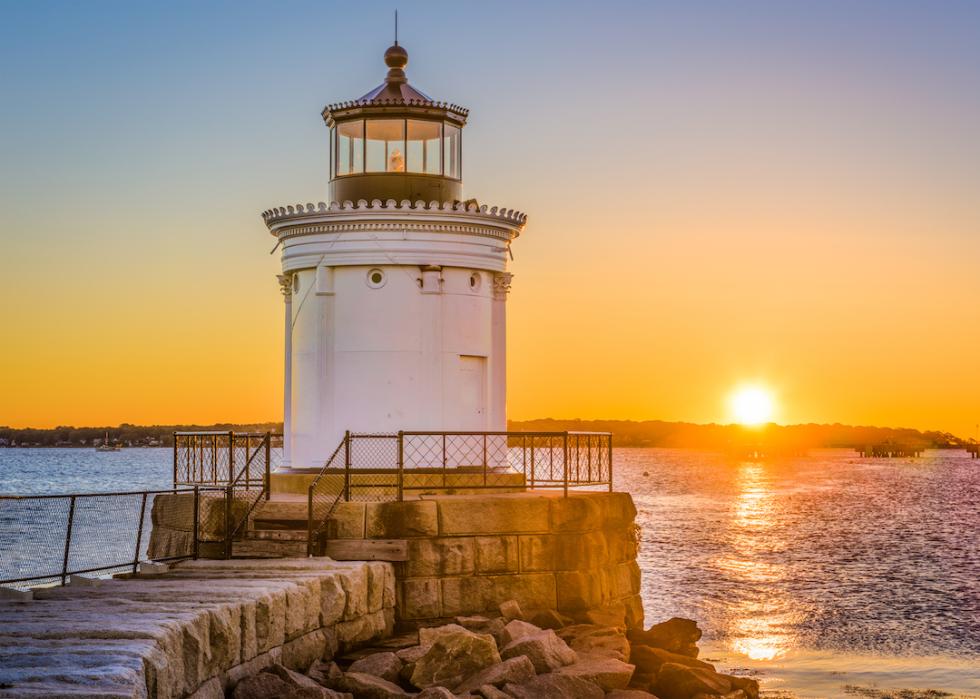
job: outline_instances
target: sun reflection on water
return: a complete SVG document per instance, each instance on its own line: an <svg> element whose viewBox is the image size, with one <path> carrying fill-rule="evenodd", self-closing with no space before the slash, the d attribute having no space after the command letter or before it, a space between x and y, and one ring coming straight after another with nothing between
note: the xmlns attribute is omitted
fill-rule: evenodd
<svg viewBox="0 0 980 699"><path fill-rule="evenodd" d="M731 554L716 561L717 568L753 592L742 596L729 607L732 628L729 634L731 650L754 660L772 660L786 654L793 647L793 636L788 631L799 616L793 609L793 602L782 590L781 583L786 573L784 564L773 559L769 554L782 551L787 544L778 531L774 509L776 502L768 469L770 465L751 462L738 463L735 480L736 500L728 527Z"/></svg>

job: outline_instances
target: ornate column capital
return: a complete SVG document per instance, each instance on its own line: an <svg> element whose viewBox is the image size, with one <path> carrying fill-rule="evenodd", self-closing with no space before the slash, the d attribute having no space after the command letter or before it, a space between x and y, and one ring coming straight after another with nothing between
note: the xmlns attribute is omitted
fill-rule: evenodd
<svg viewBox="0 0 980 699"><path fill-rule="evenodd" d="M506 300L507 295L510 291L513 275L512 273L505 272L501 273L498 273L493 276L493 298L500 300Z"/></svg>
<svg viewBox="0 0 980 699"><path fill-rule="evenodd" d="M280 287L280 291L286 301L289 301L292 294L293 281L291 274L282 274L280 275L276 275Z"/></svg>

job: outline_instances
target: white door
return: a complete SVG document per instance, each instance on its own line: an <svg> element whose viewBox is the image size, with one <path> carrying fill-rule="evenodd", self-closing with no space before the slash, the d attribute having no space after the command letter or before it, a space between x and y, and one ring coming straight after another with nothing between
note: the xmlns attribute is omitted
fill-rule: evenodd
<svg viewBox="0 0 980 699"><path fill-rule="evenodd" d="M485 390L486 378L486 357L466 355L460 355L460 396L459 405L460 413L454 421L458 421L458 430L469 431L485 431L486 419Z"/></svg>

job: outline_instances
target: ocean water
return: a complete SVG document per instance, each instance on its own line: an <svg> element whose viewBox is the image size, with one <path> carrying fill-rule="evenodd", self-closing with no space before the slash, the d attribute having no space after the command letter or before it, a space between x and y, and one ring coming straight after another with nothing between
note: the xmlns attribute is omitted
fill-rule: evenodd
<svg viewBox="0 0 980 699"><path fill-rule="evenodd" d="M726 669L756 676L767 695L801 697L980 696L980 463L963 452L929 452L917 459L885 460L862 459L847 450L820 450L803 457L764 461L742 461L712 452L659 449L616 449L616 488L632 493L638 510L645 612L649 623L675 616L694 618L705 632L701 656ZM168 488L171 480L172 452L167 449L134 449L111 453L77 449L0 449L0 493L55 493ZM17 523L6 517L0 500L0 575L14 556L31 556L10 532ZM935 690L926 694L896 693L908 689Z"/></svg>

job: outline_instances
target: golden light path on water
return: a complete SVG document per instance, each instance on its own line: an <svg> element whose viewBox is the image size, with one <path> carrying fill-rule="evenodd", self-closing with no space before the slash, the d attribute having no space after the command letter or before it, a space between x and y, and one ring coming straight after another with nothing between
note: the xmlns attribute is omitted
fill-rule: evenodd
<svg viewBox="0 0 980 699"><path fill-rule="evenodd" d="M715 562L719 569L726 570L736 579L740 578L753 586L765 585L767 594L759 599L740 599L731 611L732 627L729 631L730 649L753 660L772 660L784 655L794 647L794 637L788 631L799 618L792 611L792 600L781 594L779 582L784 578L785 567L782 563L764 560L765 554L781 551L787 543L779 537L776 520L773 516L774 498L765 464L744 462L739 465L735 477L736 497L733 515L729 523L732 550L740 556L723 558Z"/></svg>

